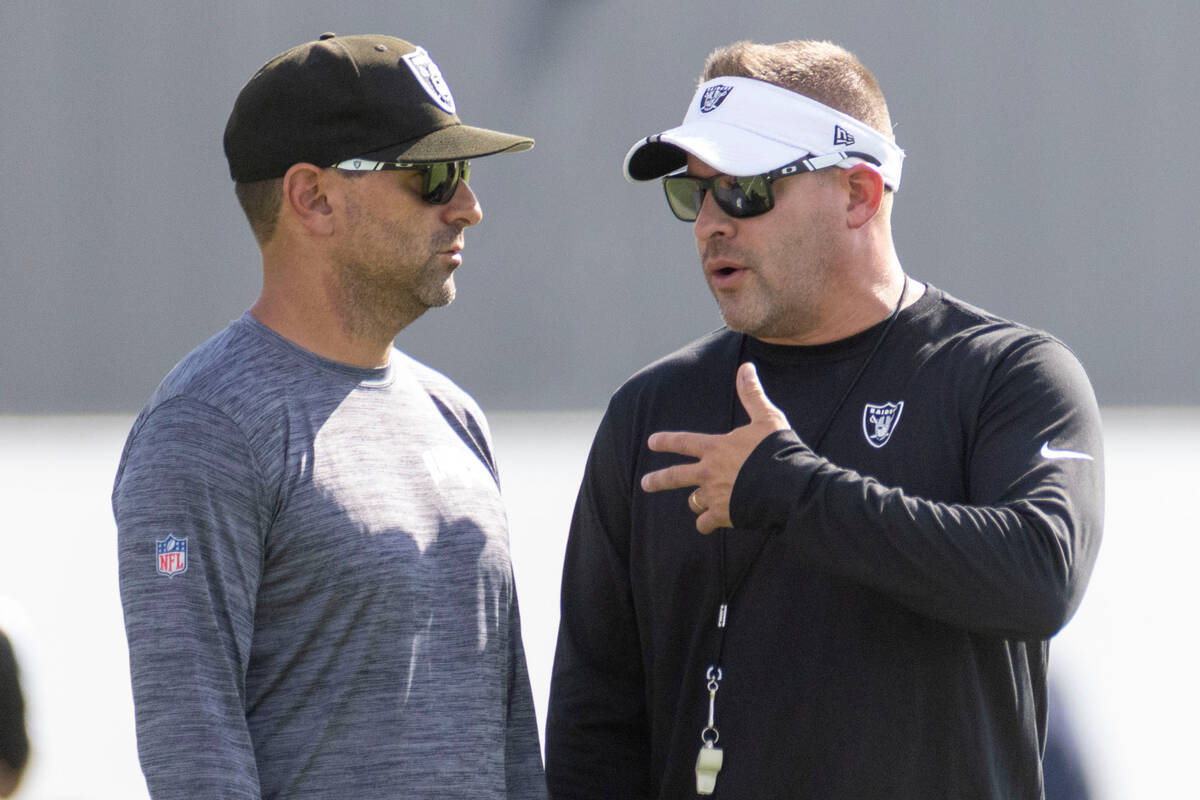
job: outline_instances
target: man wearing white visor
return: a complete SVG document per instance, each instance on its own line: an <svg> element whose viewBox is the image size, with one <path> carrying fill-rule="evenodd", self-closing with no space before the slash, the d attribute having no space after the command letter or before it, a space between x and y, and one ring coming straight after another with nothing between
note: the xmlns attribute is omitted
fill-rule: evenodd
<svg viewBox="0 0 1200 800"><path fill-rule="evenodd" d="M1048 640L1071 618L1082 598L1102 536L1103 482L1100 417L1088 379L1074 354L1048 334L1009 322L906 276L893 246L890 216L905 153L893 142L889 112L874 78L853 55L830 43L801 41L772 45L739 43L712 53L682 125L637 142L625 160L626 176L635 182L661 179L673 215L693 224L703 273L726 325L641 371L615 393L593 443L572 523L563 576L562 611L547 723L547 772L553 798L1040 798L1047 723Z"/></svg>

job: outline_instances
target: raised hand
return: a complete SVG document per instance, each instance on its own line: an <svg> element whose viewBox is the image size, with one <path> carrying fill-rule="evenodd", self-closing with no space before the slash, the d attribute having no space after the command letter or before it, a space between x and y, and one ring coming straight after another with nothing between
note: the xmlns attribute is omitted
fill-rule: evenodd
<svg viewBox="0 0 1200 800"><path fill-rule="evenodd" d="M645 474L640 481L643 491L651 492L697 486L688 499L689 508L697 515L696 527L704 535L722 527L732 527L729 506L733 485L744 462L761 441L773 432L791 427L785 415L768 398L758 378L755 366L750 362L740 365L736 378L737 394L750 419L748 424L724 434L704 434L689 432L656 432L649 437L648 445L653 451L674 453L694 458L695 462L673 466Z"/></svg>

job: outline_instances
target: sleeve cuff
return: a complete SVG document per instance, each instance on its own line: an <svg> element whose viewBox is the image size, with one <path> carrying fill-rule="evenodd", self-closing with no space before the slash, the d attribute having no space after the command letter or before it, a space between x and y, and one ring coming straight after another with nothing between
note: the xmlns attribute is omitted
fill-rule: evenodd
<svg viewBox="0 0 1200 800"><path fill-rule="evenodd" d="M755 448L742 466L735 481L730 500L730 516L735 528L757 530L775 530L783 527L796 502L804 495L810 480L824 460L803 443L792 429L774 432L767 437Z"/></svg>

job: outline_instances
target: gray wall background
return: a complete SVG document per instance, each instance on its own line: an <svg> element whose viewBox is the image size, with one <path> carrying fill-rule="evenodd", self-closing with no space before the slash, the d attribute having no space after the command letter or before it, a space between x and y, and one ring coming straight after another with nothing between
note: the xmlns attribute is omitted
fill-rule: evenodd
<svg viewBox="0 0 1200 800"><path fill-rule="evenodd" d="M894 217L898 250L908 272L979 305L1057 334L1077 350L1104 404L1199 404L1196 161L1191 138L1200 128L1197 53L1200 7L1194 2L1001 3L759 2L572 0L459 1L441 3L190 0L107 4L53 1L3 4L0 17L0 413L135 411L174 361L248 307L259 289L257 250L234 199L219 140L230 106L242 84L268 57L324 31L392 33L424 45L445 73L466 122L535 136L534 151L476 162L472 183L484 206L484 222L469 234L455 305L428 314L399 336L399 346L448 373L490 409L601 407L614 387L639 366L720 324L700 276L689 226L671 218L657 186L630 186L620 175L621 160L634 139L678 123L708 50L737 39L829 38L856 52L879 78L908 158Z"/></svg>

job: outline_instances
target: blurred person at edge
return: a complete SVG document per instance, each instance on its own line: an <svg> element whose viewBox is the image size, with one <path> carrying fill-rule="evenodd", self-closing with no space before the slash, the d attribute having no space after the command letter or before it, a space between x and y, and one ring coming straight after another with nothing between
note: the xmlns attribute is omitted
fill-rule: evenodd
<svg viewBox="0 0 1200 800"><path fill-rule="evenodd" d="M874 77L852 53L827 42L795 41L770 46L743 42L712 52L682 125L635 143L624 164L631 181L661 179L672 213L692 223L704 277L727 325L640 371L616 392L594 438L571 526L563 575L561 616L547 721L547 776L553 798L742 798L1035 799L1043 796L1049 641L1079 606L1100 544L1103 506L1102 429L1093 390L1075 355L1051 335L1005 320L906 275L894 248L890 221L904 154L894 141L888 109Z"/></svg>
<svg viewBox="0 0 1200 800"><path fill-rule="evenodd" d="M467 228L481 221L481 208L468 182L470 159L531 148L531 139L461 124L447 81L424 49L392 36L326 34L270 60L239 92L223 142L236 191L262 252L263 291L249 311L181 361L157 388L129 434L112 495L119 536L120 583L130 654L140 760L153 800L349 798L544 798L545 785L510 558L507 523L485 418L476 403L450 380L395 348L393 338L428 309L452 301Z"/></svg>
<svg viewBox="0 0 1200 800"><path fill-rule="evenodd" d="M29 751L24 698L21 687L19 670L13 647L5 634L0 630L0 797L10 797L16 792L28 761Z"/></svg>

